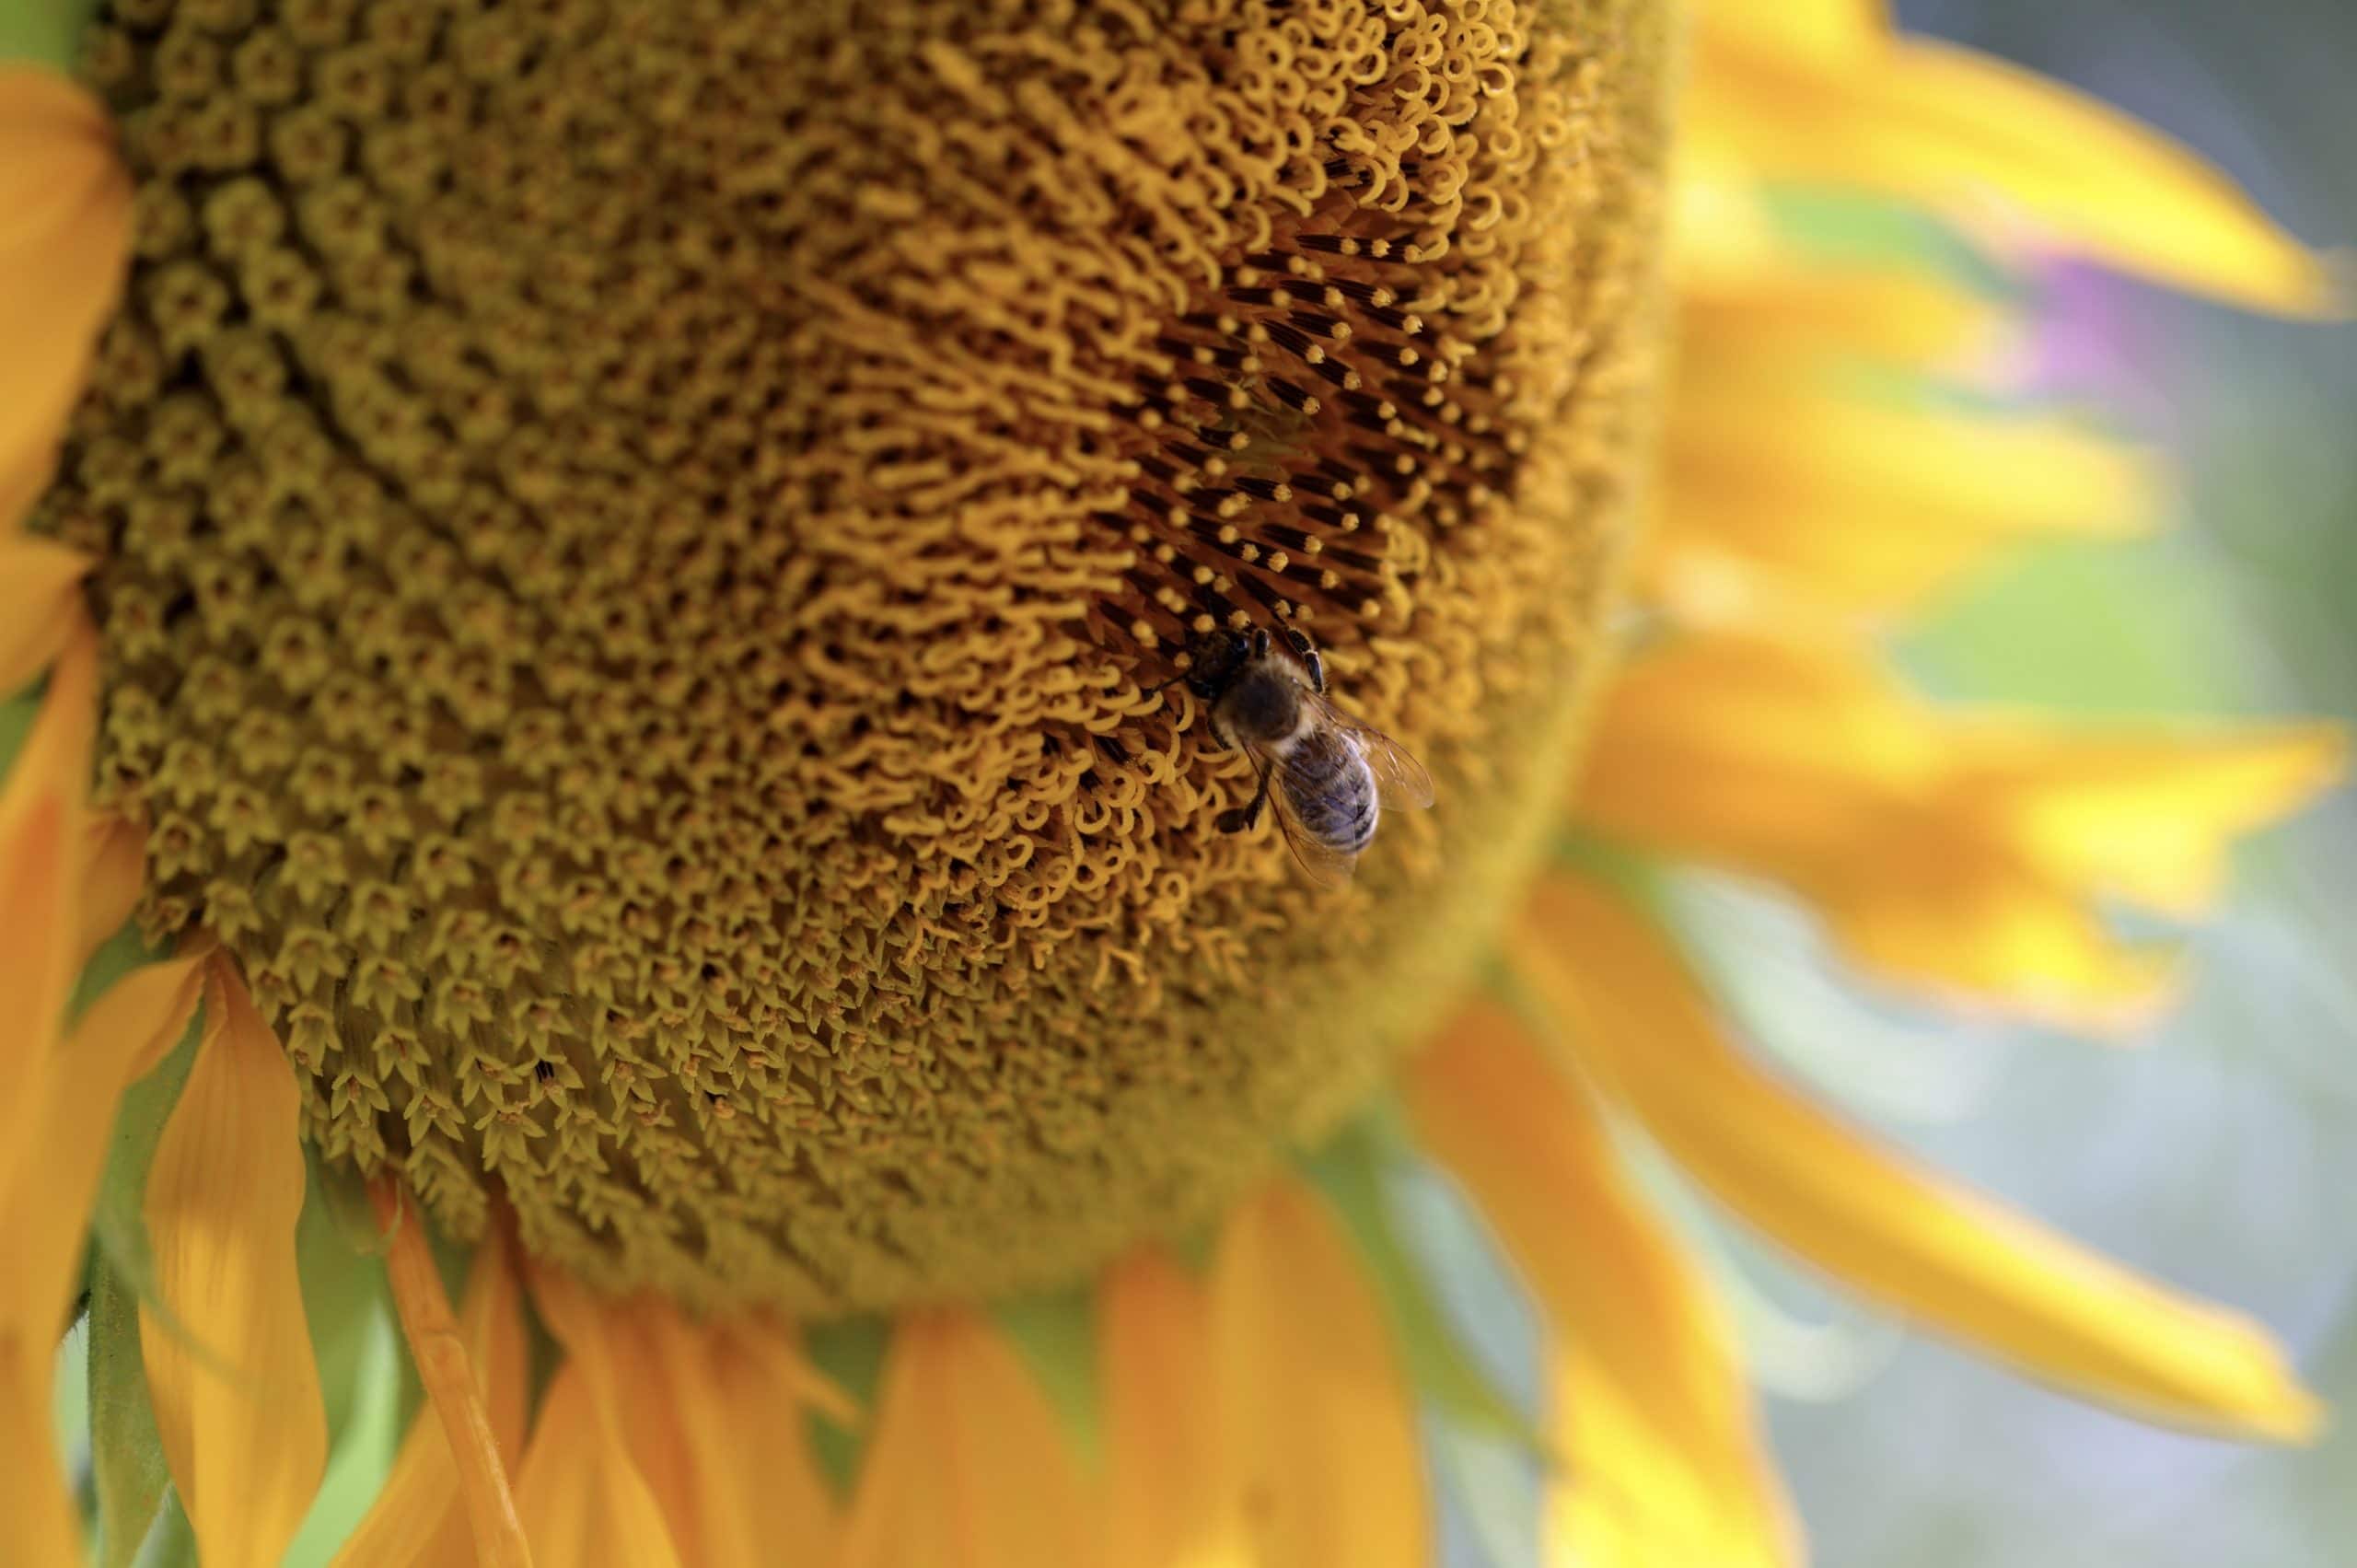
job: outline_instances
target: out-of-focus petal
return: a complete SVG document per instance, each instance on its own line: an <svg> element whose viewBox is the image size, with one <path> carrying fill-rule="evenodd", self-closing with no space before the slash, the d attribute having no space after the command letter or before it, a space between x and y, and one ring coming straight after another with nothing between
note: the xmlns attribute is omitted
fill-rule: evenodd
<svg viewBox="0 0 2357 1568"><path fill-rule="evenodd" d="M1826 56L1769 46L1729 27L1704 27L1698 36L1689 128L1701 146L1741 160L1761 177L1894 193L1968 221L1998 203L2034 221L2054 242L2160 282L2260 308L2314 314L2336 307L2329 269L2263 215L2224 176L2161 134L2061 84L1964 48L1914 39Z"/></svg>
<svg viewBox="0 0 2357 1568"><path fill-rule="evenodd" d="M786 1329L742 1318L713 1327L707 1347L717 1393L717 1440L735 1447L750 1476L740 1499L746 1511L745 1532L759 1549L758 1562L821 1564L832 1563L840 1527L836 1506L816 1463L807 1412L816 1407L842 1411L849 1404L844 1395L808 1365Z"/></svg>
<svg viewBox="0 0 2357 1568"><path fill-rule="evenodd" d="M628 1419L625 1384L647 1376L617 1317L622 1309L596 1301L569 1279L545 1269L532 1273L532 1295L541 1317L567 1355L544 1403L517 1479L517 1502L536 1562L545 1564L583 1564L586 1568L674 1568L685 1562L651 1478L639 1468Z"/></svg>
<svg viewBox="0 0 2357 1568"><path fill-rule="evenodd" d="M1213 1380L1211 1306L1205 1287L1164 1253L1148 1249L1109 1269L1097 1290L1097 1342L1107 1469L1104 1484L1107 1568L1206 1568L1245 1561L1243 1543L1217 1510L1216 1421L1204 1393Z"/></svg>
<svg viewBox="0 0 2357 1568"><path fill-rule="evenodd" d="M964 1309L945 1308L907 1315L897 1323L868 1441L837 1559L839 1568L926 1568L951 1562L965 1568L1023 1568L1087 1561L1087 1493L1059 1419L1009 1342L983 1318Z"/></svg>
<svg viewBox="0 0 2357 1568"><path fill-rule="evenodd" d="M21 533L0 533L0 699L18 691L60 655L72 630L83 613L80 583L91 564L87 555L52 541Z"/></svg>
<svg viewBox="0 0 2357 1568"><path fill-rule="evenodd" d="M1722 1040L1704 998L1658 934L1612 897L1582 883L1557 878L1543 884L1508 943L1512 962L1559 1015L1579 1062L1639 1116L1662 1146L1735 1213L1856 1290L2038 1376L2152 1419L2245 1436L2297 1441L2316 1429L2319 1407L2291 1376L2275 1343L2245 1318L2183 1300L1986 1201L1945 1184L1840 1124L1750 1065Z"/></svg>
<svg viewBox="0 0 2357 1568"><path fill-rule="evenodd" d="M17 527L47 481L65 421L84 384L97 335L118 298L129 254L131 183L118 158L106 114L92 95L53 72L17 63L0 63L0 343L8 346L0 358L0 535Z"/></svg>
<svg viewBox="0 0 2357 1568"><path fill-rule="evenodd" d="M1688 1562L1736 1567L1799 1561L1795 1521L1772 1469L1727 1317L1691 1262L1620 1171L1604 1128L1578 1088L1543 1060L1521 1026L1499 1007L1469 1007L1439 1041L1410 1063L1406 1086L1422 1144L1465 1185L1503 1240L1545 1311L1556 1341L1552 1423L1563 1469L1550 1487L1549 1538L1569 1560L1603 1568Z"/></svg>
<svg viewBox="0 0 2357 1568"><path fill-rule="evenodd" d="M145 1189L145 1217L152 1249L157 1309L141 1312L143 1358L171 1473L208 1568L274 1568L304 1518L323 1471L326 1451L325 1412L296 1265L295 1231L308 1180L299 1139L299 1099L291 1068L273 1034L225 960L215 961L205 989L205 1024L189 1077L156 1150Z"/></svg>
<svg viewBox="0 0 2357 1568"><path fill-rule="evenodd" d="M1319 1568L1341 1562L1359 1568L1421 1568L1434 1551L1434 1534L1411 1399L1378 1306L1338 1225L1306 1188L1282 1181L1240 1204L1224 1222L1211 1278L1216 1518L1239 1521L1248 1561L1271 1568Z"/></svg>

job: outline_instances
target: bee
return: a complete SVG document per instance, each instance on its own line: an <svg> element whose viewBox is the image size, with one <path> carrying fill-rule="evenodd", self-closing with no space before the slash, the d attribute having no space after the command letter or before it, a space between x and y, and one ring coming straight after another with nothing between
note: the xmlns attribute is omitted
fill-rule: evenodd
<svg viewBox="0 0 2357 1568"><path fill-rule="evenodd" d="M1268 629L1216 631L1195 640L1190 668L1178 679L1209 708L1211 735L1220 746L1242 750L1258 772L1257 789L1248 804L1223 811L1214 823L1223 833L1248 830L1273 797L1282 830L1297 861L1314 882L1329 886L1347 878L1375 834L1382 807L1429 807L1434 796L1424 768L1387 735L1347 717L1329 701L1323 661L1306 633L1283 628L1282 647Z"/></svg>

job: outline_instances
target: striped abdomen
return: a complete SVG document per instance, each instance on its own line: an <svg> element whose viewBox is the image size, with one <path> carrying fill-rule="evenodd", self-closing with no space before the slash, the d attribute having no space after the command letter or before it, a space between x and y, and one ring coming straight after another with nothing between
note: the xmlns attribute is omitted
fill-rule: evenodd
<svg viewBox="0 0 2357 1568"><path fill-rule="evenodd" d="M1329 849L1342 855L1354 855L1364 849L1374 837L1380 810L1376 778L1357 748L1341 732L1313 726L1295 742L1281 761L1278 782L1302 830Z"/></svg>

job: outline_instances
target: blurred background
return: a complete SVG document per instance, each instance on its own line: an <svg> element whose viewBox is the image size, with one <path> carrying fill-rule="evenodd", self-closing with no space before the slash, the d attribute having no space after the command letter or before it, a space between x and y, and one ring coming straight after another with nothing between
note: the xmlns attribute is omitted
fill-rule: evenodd
<svg viewBox="0 0 2357 1568"><path fill-rule="evenodd" d="M2357 799L2346 789L2248 854L2231 907L2194 947L2199 973L2183 1009L2134 1051L1889 1014L1842 992L1795 922L1724 885L1690 884L1689 908L1763 1043L1830 1098L1945 1169L2165 1280L2245 1307L2280 1333L2340 1416L2321 1446L2303 1452L2254 1449L2158 1433L2067 1401L1979 1361L1861 1318L1723 1235L1725 1259L1748 1287L1747 1322L1771 1381L1773 1432L1822 1568L1962 1568L2104 1564L2344 1568L2357 1562ZM2048 548L1976 585L1906 647L1911 669L1929 690L2106 714L2325 715L2357 722L2357 329L2253 319L2086 271L2050 277L2042 374L2168 451L2180 472L2179 517L2148 542ZM2329 249L2357 246L2357 4L2336 0L1897 0L1902 26L1973 44L2089 90L2201 150L2303 238Z"/></svg>

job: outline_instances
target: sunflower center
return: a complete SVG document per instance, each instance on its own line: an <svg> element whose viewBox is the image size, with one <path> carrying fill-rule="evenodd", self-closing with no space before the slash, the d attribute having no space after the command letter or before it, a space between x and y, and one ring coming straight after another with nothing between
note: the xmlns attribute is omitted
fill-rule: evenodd
<svg viewBox="0 0 2357 1568"><path fill-rule="evenodd" d="M1641 0L1129 6L713 3L123 0L95 29L88 70L117 105L139 187L138 261L42 524L105 557L92 590L110 646L103 796L149 823L151 934L207 927L230 947L307 1081L308 1132L332 1158L401 1175L461 1237L508 1204L530 1247L597 1283L826 1313L1058 1283L1138 1238L1198 1224L1283 1147L1344 1112L1463 975L1544 816L1645 420L1658 143L1658 8ZM1215 830L1254 782L1170 678L1193 633L1250 624L1302 626L1324 647L1341 697L1426 758L1443 788L1432 819L1387 825L1349 892L1306 887L1270 835Z"/></svg>

